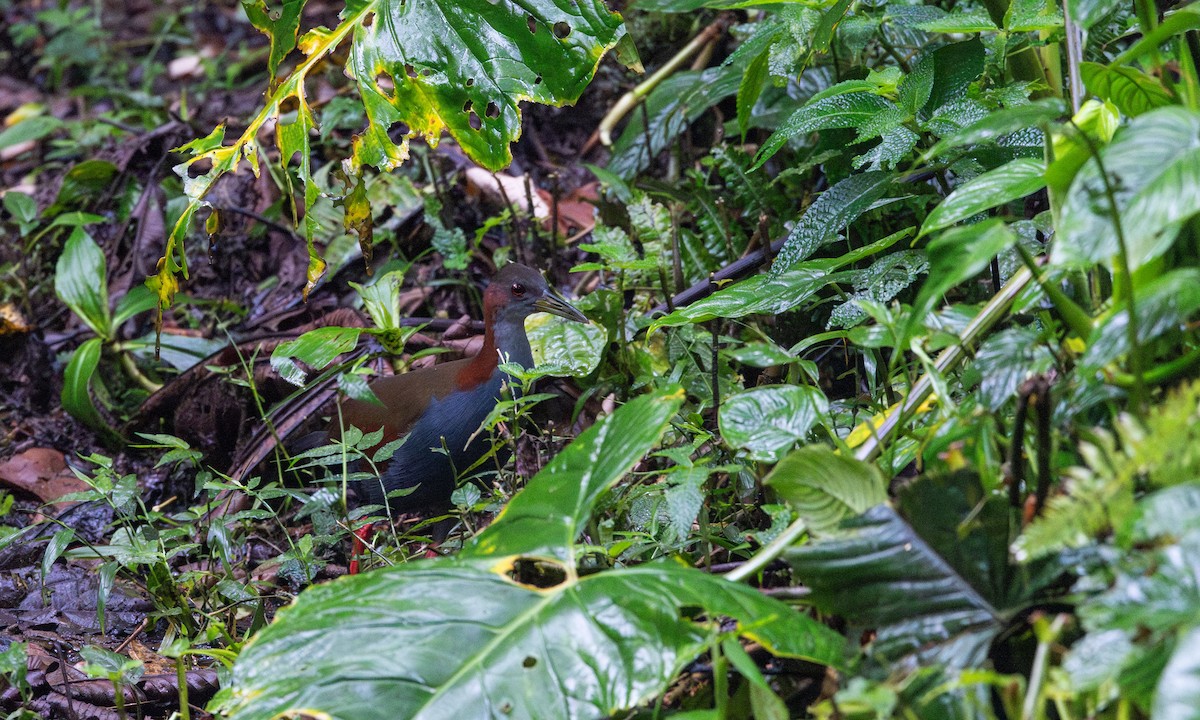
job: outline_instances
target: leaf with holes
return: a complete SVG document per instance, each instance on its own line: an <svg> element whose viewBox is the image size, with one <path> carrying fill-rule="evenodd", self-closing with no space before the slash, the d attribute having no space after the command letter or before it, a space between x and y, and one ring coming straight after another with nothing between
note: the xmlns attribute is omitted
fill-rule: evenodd
<svg viewBox="0 0 1200 720"><path fill-rule="evenodd" d="M574 103L590 80L603 54L620 40L625 31L620 18L597 0L570 3L539 0L513 5L495 0L376 0L349 2L343 16L354 25L354 37L347 69L357 81L371 126L356 142L354 162L390 169L407 155L407 138L417 134L435 144L444 128L477 163L496 171L511 162L510 144L521 134L520 102L529 101L552 105ZM399 122L408 128L398 146L389 138L388 130Z"/></svg>

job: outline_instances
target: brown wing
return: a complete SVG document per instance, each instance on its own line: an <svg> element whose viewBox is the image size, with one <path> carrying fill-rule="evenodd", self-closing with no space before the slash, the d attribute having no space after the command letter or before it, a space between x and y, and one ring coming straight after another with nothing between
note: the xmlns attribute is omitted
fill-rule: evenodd
<svg viewBox="0 0 1200 720"><path fill-rule="evenodd" d="M371 383L371 388L384 404L383 408L376 404L347 399L342 401L341 426L337 413L333 413L331 420L330 437L339 438L341 428L355 426L367 434L384 427L384 443L405 435L433 399L440 399L454 390L456 376L473 359L469 358L440 364L434 367L377 379Z"/></svg>

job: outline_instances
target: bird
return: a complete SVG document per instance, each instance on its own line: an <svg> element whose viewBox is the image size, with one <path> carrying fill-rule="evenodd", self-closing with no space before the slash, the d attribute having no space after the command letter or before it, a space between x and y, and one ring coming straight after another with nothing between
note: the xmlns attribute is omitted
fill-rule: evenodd
<svg viewBox="0 0 1200 720"><path fill-rule="evenodd" d="M339 437L343 429L352 426L367 434L383 429L382 444L404 436L404 440L379 476L362 480L361 493L369 504L384 505L391 515L448 508L460 474L465 476L490 448L490 439L479 430L500 399L506 381L516 395L520 386L498 367L503 363L516 363L530 370L533 366L532 352L523 321L535 312L546 312L571 321L586 323L590 320L554 290L537 270L516 263L501 267L483 293L484 342L477 356L374 380L368 385L382 404L346 398L331 421L330 436ZM390 496L395 490L409 490L405 495Z"/></svg>

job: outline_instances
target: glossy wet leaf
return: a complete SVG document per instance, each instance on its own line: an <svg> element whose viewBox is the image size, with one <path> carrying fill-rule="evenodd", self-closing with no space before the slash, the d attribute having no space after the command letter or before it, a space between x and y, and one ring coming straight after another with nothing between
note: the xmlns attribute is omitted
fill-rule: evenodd
<svg viewBox="0 0 1200 720"><path fill-rule="evenodd" d="M629 471L657 442L683 401L681 391L636 397L585 431L551 460L508 505L496 520L462 551L464 557L536 555L565 560L573 555L573 544L591 515L591 510L598 498Z"/></svg>
<svg viewBox="0 0 1200 720"><path fill-rule="evenodd" d="M703 322L719 317L734 318L756 313L766 313L775 314L792 309L804 301L830 281L832 276L824 270L802 267L778 276L760 275L735 283L709 296L654 321L650 327L650 332L663 328Z"/></svg>
<svg viewBox="0 0 1200 720"><path fill-rule="evenodd" d="M587 86L601 58L625 33L620 17L598 0L564 3L540 0L515 6L485 0L414 2L398 0L350 1L342 16L355 24L348 69L357 82L372 127L356 141L355 161L388 170L407 155L407 136L420 135L435 143L444 128L476 162L497 171L512 161L508 145L520 135L520 102L527 101L555 105L573 103ZM393 143L386 132L397 122L409 128L400 144Z"/></svg>
<svg viewBox="0 0 1200 720"><path fill-rule="evenodd" d="M878 95L866 91L819 98L795 111L765 142L756 157L752 170L760 167L792 138L798 135L834 128L858 128L866 125L879 114L896 108L894 104ZM869 135L858 139L865 140L875 135Z"/></svg>
<svg viewBox="0 0 1200 720"><path fill-rule="evenodd" d="M599 364L608 339L608 332L600 325L571 322L544 314L538 314L526 320L526 329L533 352L534 361L539 371L550 375L582 377L589 375Z"/></svg>
<svg viewBox="0 0 1200 720"><path fill-rule="evenodd" d="M339 355L353 349L356 345L363 328L332 326L314 329L303 334L294 340L282 343L276 347L271 356L271 367L287 381L297 385L303 385L307 373L296 364L297 360L317 370L323 369Z"/></svg>
<svg viewBox="0 0 1200 720"><path fill-rule="evenodd" d="M61 395L63 409L89 426L98 429L107 429L106 424L101 418L90 394L90 384L101 359L102 341L98 338L90 338L77 348L68 362L64 375L64 383Z"/></svg>
<svg viewBox="0 0 1200 720"><path fill-rule="evenodd" d="M747 451L751 459L775 462L783 452L804 439L824 417L828 410L828 401L819 389L807 386L789 385L775 385L756 388L734 395L722 403L719 416L719 423L722 436L729 445Z"/></svg>
<svg viewBox="0 0 1200 720"><path fill-rule="evenodd" d="M952 667L971 667L983 661L992 639L1015 610L998 608L997 600L1012 595L1005 605L1021 597L1020 585L1007 586L1007 511L1000 503L986 502L979 482L962 473L945 478L922 478L904 501L913 507L903 518L889 505L878 505L860 516L846 521L834 535L792 548L786 555L800 581L811 588L817 605L846 618L852 628L875 628L877 634L868 652L886 663L908 657L921 664L942 663ZM937 512L929 512L929 502L937 502Z"/></svg>
<svg viewBox="0 0 1200 720"><path fill-rule="evenodd" d="M1085 62L1080 65L1080 75L1088 91L1102 100L1109 100L1126 116L1135 117L1155 108L1174 104L1174 99L1161 82L1134 68L1115 65L1110 66L1097 63Z"/></svg>
<svg viewBox="0 0 1200 720"><path fill-rule="evenodd" d="M843 638L822 625L751 588L673 563L657 563L595 574L542 589L517 584L500 573L462 563L441 561L414 563L311 588L245 647L234 668L228 716L236 720L269 719L291 711L357 720L408 718L440 719L478 716L582 718L604 717L642 703L665 689L680 667L717 638L717 625L684 612L687 607L739 619L738 631L780 653L831 663L839 659Z"/></svg>
<svg viewBox="0 0 1200 720"><path fill-rule="evenodd" d="M1179 107L1158 108L1136 118L1118 132L1109 146L1101 150L1104 167L1108 174L1128 251L1130 268L1135 269L1166 252L1174 242L1180 223L1200 211L1200 113ZM1096 161L1088 160L1076 175L1065 200L1052 255L1054 262L1077 266L1103 261L1116 255L1118 244L1109 200Z"/></svg>
<svg viewBox="0 0 1200 720"><path fill-rule="evenodd" d="M777 276L786 272L837 237L837 233L850 224L887 193L893 181L892 172L871 171L853 175L841 181L820 195L806 210L788 236L772 266L772 275Z"/></svg>
<svg viewBox="0 0 1200 720"><path fill-rule="evenodd" d="M251 23L270 38L270 53L268 59L268 71L273 85L278 67L283 59L296 47L302 11L308 0L271 0L269 7L267 0L242 0L242 7Z"/></svg>
<svg viewBox="0 0 1200 720"><path fill-rule="evenodd" d="M943 138L931 149L926 153L926 157L934 157L954 148L987 142L995 142L1019 130L1038 127L1056 120L1066 113L1066 104L1059 98L1044 98L1025 104L1005 108L995 111Z"/></svg>
<svg viewBox="0 0 1200 720"><path fill-rule="evenodd" d="M1045 187L1044 164L1041 160L1019 158L967 181L953 191L928 215L921 229L922 235L947 227L985 211L1025 197Z"/></svg>
<svg viewBox="0 0 1200 720"><path fill-rule="evenodd" d="M55 293L95 333L105 339L110 339L113 331L108 302L106 259L102 250L82 227L75 227L67 239L55 270Z"/></svg>
<svg viewBox="0 0 1200 720"><path fill-rule="evenodd" d="M834 530L842 520L862 514L870 508L887 500L886 483L876 467L849 456L836 453L832 448L822 445L808 445L786 455L763 481L803 519L813 533L824 533Z"/></svg>

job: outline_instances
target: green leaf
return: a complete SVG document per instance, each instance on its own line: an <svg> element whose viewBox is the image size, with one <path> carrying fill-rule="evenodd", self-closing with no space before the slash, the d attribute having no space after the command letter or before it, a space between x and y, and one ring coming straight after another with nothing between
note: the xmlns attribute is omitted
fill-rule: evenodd
<svg viewBox="0 0 1200 720"><path fill-rule="evenodd" d="M1151 712L1151 716L1159 720L1197 720L1200 716L1200 627L1193 627L1184 634L1176 644L1175 650L1160 677Z"/></svg>
<svg viewBox="0 0 1200 720"><path fill-rule="evenodd" d="M1144 345L1172 331L1183 331L1200 309L1200 270L1193 268L1182 268L1150 281L1136 290L1137 338L1139 345ZM1082 368L1097 369L1125 355L1130 351L1128 328L1129 310L1127 301L1105 317L1088 338L1087 349L1079 361Z"/></svg>
<svg viewBox="0 0 1200 720"><path fill-rule="evenodd" d="M1173 244L1181 223L1200 211L1200 113L1178 107L1156 109L1134 119L1117 133L1111 144L1100 152L1105 170L1109 175L1127 247L1130 269L1134 270L1166 252ZM1052 256L1056 264L1084 266L1109 259L1117 254L1118 245L1109 202L1097 163L1093 158L1077 173L1064 202Z"/></svg>
<svg viewBox="0 0 1200 720"><path fill-rule="evenodd" d="M1010 32L1021 32L1046 31L1063 26L1064 22L1063 15L1057 3L1046 0L1012 0L1005 15L1004 24L1006 29Z"/></svg>
<svg viewBox="0 0 1200 720"><path fill-rule="evenodd" d="M226 715L234 720L262 720L299 713L337 718L376 719L474 717L483 712L512 718L553 717L564 719L606 717L644 702L663 691L681 667L716 640L720 623L693 620L688 608L737 619L737 633L757 639L774 652L832 664L840 658L843 638L823 625L752 588L673 563L658 563L598 573L541 588L518 584L500 572L451 561L414 563L309 588L244 648L234 668Z"/></svg>
<svg viewBox="0 0 1200 720"><path fill-rule="evenodd" d="M41 577L43 582L50 572L53 565L66 550L76 534L72 528L63 528L54 533L50 538L44 551L41 564Z"/></svg>
<svg viewBox="0 0 1200 720"><path fill-rule="evenodd" d="M822 13L821 20L813 31L812 38L812 51L819 53L828 52L837 26L845 15L851 4L851 0L838 0L830 8Z"/></svg>
<svg viewBox="0 0 1200 720"><path fill-rule="evenodd" d="M1069 5L1069 11L1073 20L1080 30L1086 31L1117 8L1120 4L1120 0L1073 0Z"/></svg>
<svg viewBox="0 0 1200 720"><path fill-rule="evenodd" d="M857 128L866 124L879 113L896 108L891 102L870 92L856 92L825 97L811 101L793 113L767 140L756 156L752 170L760 167L792 138L798 135L833 128ZM871 139L860 136L860 140Z"/></svg>
<svg viewBox="0 0 1200 720"><path fill-rule="evenodd" d="M610 12L600 0L565 3L537 0L516 6L496 5L487 0L408 2L401 0L360 0L348 4L343 16L354 23L354 40L346 67L357 81L372 127L356 141L355 161L388 170L407 155L407 136L419 135L435 144L444 128L473 160L491 170L500 170L512 161L509 145L521 134L519 102L528 101L558 106L575 102L589 82L602 56L626 33L619 15ZM387 132L394 123L403 123L410 129L398 147L389 139Z"/></svg>
<svg viewBox="0 0 1200 720"><path fill-rule="evenodd" d="M1083 62L1080 67L1080 74L1088 91L1102 100L1109 100L1126 116L1135 117L1155 108L1168 106L1174 104L1174 98L1159 81L1134 68L1115 65L1111 66L1088 62Z"/></svg>
<svg viewBox="0 0 1200 720"><path fill-rule="evenodd" d="M89 390L90 384L100 360L102 347L102 341L98 338L90 338L80 345L71 356L64 373L64 384L61 395L63 409L76 418L91 427L98 429L108 429L101 417L92 400Z"/></svg>
<svg viewBox="0 0 1200 720"><path fill-rule="evenodd" d="M730 446L748 451L750 459L776 462L783 452L806 438L811 430L824 419L828 411L828 401L820 390L814 387L793 385L777 385L760 387L734 395L722 403L719 415L719 425L722 436Z"/></svg>
<svg viewBox="0 0 1200 720"><path fill-rule="evenodd" d="M757 313L778 314L796 307L837 277L824 270L810 267L800 267L779 275L757 275L734 284L652 322L648 330L651 334L660 328L705 322L718 317L735 318Z"/></svg>
<svg viewBox="0 0 1200 720"><path fill-rule="evenodd" d="M984 67L984 46L978 38L967 41L943 46L932 52L934 60L934 82L929 99L924 106L924 110L931 113L951 102L966 97L970 85L982 75Z"/></svg>
<svg viewBox="0 0 1200 720"><path fill-rule="evenodd" d="M40 140L64 125L61 121L51 116L34 116L6 128L0 133L0 150L18 145L26 142Z"/></svg>
<svg viewBox="0 0 1200 720"><path fill-rule="evenodd" d="M990 209L1025 197L1044 188L1046 184L1044 177L1045 167L1043 161L1026 158L1019 158L976 177L959 186L930 213L922 226L919 237L957 223Z"/></svg>
<svg viewBox="0 0 1200 720"><path fill-rule="evenodd" d="M931 242L927 251L930 263L929 276L913 305L905 333L905 337L911 337L914 330L921 325L937 301L951 288L983 271L997 254L1011 246L1016 240L1015 234L997 217L984 222L948 230Z"/></svg>
<svg viewBox="0 0 1200 720"><path fill-rule="evenodd" d="M113 329L108 303L106 260L103 251L82 227L76 227L68 238L56 266L55 279L55 289L57 296L99 336L107 340L113 338Z"/></svg>
<svg viewBox="0 0 1200 720"><path fill-rule="evenodd" d="M751 113L761 93L768 76L768 68L769 48L764 48L750 63L742 77L738 88L736 102L737 117L739 132L744 140L747 131Z"/></svg>
<svg viewBox="0 0 1200 720"><path fill-rule="evenodd" d="M825 445L808 445L789 454L780 461L764 481L804 520L806 525L813 533L824 534L834 530L845 518L859 515L887 500L886 483L876 467L836 452Z"/></svg>
<svg viewBox="0 0 1200 720"><path fill-rule="evenodd" d="M461 557L504 557L518 555L534 555L565 560L573 557L573 544L588 521L597 499L626 474L658 441L683 401L681 391L635 398L585 431L549 462L509 504L493 523L464 548Z"/></svg>
<svg viewBox="0 0 1200 720"><path fill-rule="evenodd" d="M879 171L868 171L845 178L819 196L808 208L788 236L772 266L772 276L778 276L790 270L817 250L836 237L837 233L854 221L884 195L890 187L894 177L892 173Z"/></svg>
<svg viewBox="0 0 1200 720"><path fill-rule="evenodd" d="M156 299L151 291L144 285L138 285L131 288L116 304L113 312L112 325L114 329L119 328L124 322L141 313L154 309L156 303Z"/></svg>
<svg viewBox="0 0 1200 720"><path fill-rule="evenodd" d="M294 340L282 343L276 347L271 356L271 367L289 382L302 387L306 378L306 373L294 362L298 360L318 370L324 369L339 355L354 349L364 328L329 326L309 331Z"/></svg>
<svg viewBox="0 0 1200 720"><path fill-rule="evenodd" d="M548 375L566 377L584 377L592 373L599 364L608 340L608 332L600 325L568 322L541 313L526 320L526 328L537 370Z"/></svg>
<svg viewBox="0 0 1200 720"><path fill-rule="evenodd" d="M877 633L869 653L888 663L905 658L920 666L943 664L955 668L979 666L987 655L988 645L1016 609L999 609L993 599L1002 595L1022 596L1021 588L1006 586L1007 511L1002 500L987 502L977 479L964 473L942 478L921 477L906 500L914 509L903 518L887 505L878 505L860 516L843 522L840 533L786 551L798 579L810 588L817 606L846 618L852 629L874 628Z"/></svg>
<svg viewBox="0 0 1200 720"><path fill-rule="evenodd" d="M950 149L986 142L994 142L1018 130L1040 126L1056 120L1067 112L1065 103L1060 98L1044 98L1033 102L997 110L945 137L924 154L927 159L943 154Z"/></svg>
<svg viewBox="0 0 1200 720"><path fill-rule="evenodd" d="M902 81L898 87L898 103L910 116L916 114L928 101L933 89L935 67L935 63L932 53L924 55L914 66L912 70Z"/></svg>
<svg viewBox="0 0 1200 720"><path fill-rule="evenodd" d="M929 32L952 34L994 31L998 29L985 10L980 8L967 11L957 11L946 14L940 17L915 24L915 28Z"/></svg>
<svg viewBox="0 0 1200 720"><path fill-rule="evenodd" d="M268 60L268 68L271 84L274 85L277 71L281 61L297 46L297 38L303 10L307 0L277 0L269 10L266 0L242 0L242 7L251 23L270 38L270 52Z"/></svg>

